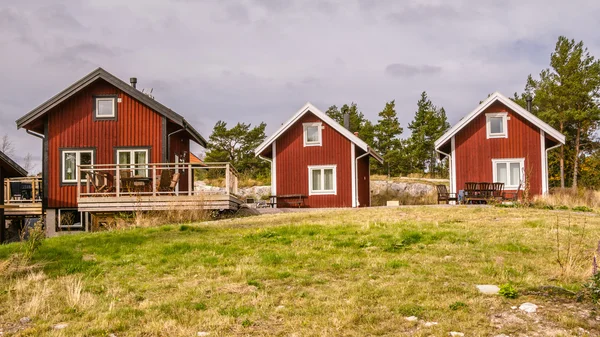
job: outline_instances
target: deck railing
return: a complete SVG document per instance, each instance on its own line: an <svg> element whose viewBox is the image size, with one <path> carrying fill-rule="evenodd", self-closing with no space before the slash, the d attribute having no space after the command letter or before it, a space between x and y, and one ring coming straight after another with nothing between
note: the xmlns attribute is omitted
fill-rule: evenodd
<svg viewBox="0 0 600 337"><path fill-rule="evenodd" d="M17 178L8 178L4 179L4 205L16 204L20 205L25 204L33 204L42 202L42 181L41 177L21 177Z"/></svg>
<svg viewBox="0 0 600 337"><path fill-rule="evenodd" d="M149 196L188 196L204 194L218 194L237 195L239 172L229 163L151 163L149 164L108 164L78 165L77 170L77 177L82 177L77 182L77 198L96 197ZM215 186L210 190L198 191L194 189L195 173L204 178L210 179L224 186Z"/></svg>

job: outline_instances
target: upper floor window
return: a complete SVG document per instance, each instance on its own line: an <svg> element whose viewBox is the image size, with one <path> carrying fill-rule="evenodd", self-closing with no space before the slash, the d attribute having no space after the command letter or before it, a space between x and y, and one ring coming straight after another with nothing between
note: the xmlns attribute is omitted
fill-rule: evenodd
<svg viewBox="0 0 600 337"><path fill-rule="evenodd" d="M62 183L76 183L78 178L77 173L77 167L81 165L92 165L94 162L94 154L93 150L85 149L87 150L73 150L70 149L66 150L62 150ZM81 182L85 179L86 175L82 173Z"/></svg>
<svg viewBox="0 0 600 337"><path fill-rule="evenodd" d="M487 113L486 116L486 122L487 138L508 138L507 126L507 122L508 118L507 113Z"/></svg>
<svg viewBox="0 0 600 337"><path fill-rule="evenodd" d="M117 96L94 96L94 119L116 119L117 113Z"/></svg>
<svg viewBox="0 0 600 337"><path fill-rule="evenodd" d="M322 146L322 123L303 123L303 132L304 146Z"/></svg>

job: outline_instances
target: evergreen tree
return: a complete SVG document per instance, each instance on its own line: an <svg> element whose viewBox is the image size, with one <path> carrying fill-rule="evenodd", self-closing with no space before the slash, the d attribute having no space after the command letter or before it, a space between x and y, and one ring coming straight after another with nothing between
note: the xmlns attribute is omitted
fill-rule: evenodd
<svg viewBox="0 0 600 337"><path fill-rule="evenodd" d="M408 140L407 152L410 153L412 172L428 172L434 176L439 172L437 156L434 145L436 139L443 135L449 127L446 114L444 108L437 109L428 97L424 90L417 104L418 108L416 112L413 120L408 126L412 133Z"/></svg>
<svg viewBox="0 0 600 337"><path fill-rule="evenodd" d="M378 122L374 127L374 148L384 157L384 172L389 175L396 174L398 170L398 166L402 160L402 144L399 137L402 133L403 129L400 125L395 108L395 101L393 100L385 104L385 108L378 114L379 118ZM395 169L392 171L392 167Z"/></svg>
<svg viewBox="0 0 600 337"><path fill-rule="evenodd" d="M206 160L210 162L231 162L237 170L255 177L263 177L269 173L269 164L254 155L254 149L263 142L266 137L265 132L266 125L264 122L252 128L250 124L242 123L238 123L233 127L229 129L226 122L222 121L218 121L215 125L209 140L207 149Z"/></svg>
<svg viewBox="0 0 600 337"><path fill-rule="evenodd" d="M374 130L371 122L365 118L363 113L358 109L357 104L353 102L349 105L345 103L340 109L335 105L330 106L326 112L327 115L342 125L344 125L344 114L349 113L350 126L349 130L352 132L358 132L358 136L368 144L372 146L373 144L373 134Z"/></svg>
<svg viewBox="0 0 600 337"><path fill-rule="evenodd" d="M555 50L551 55L550 68L542 70L537 81L530 75L525 89L526 93L519 96L515 95L516 101L522 104L523 99L527 94L533 97L533 112L568 137L566 146L562 146L558 158L560 173L561 187L565 186L564 170L568 165L572 170L571 184L575 189L578 184L579 167L581 159L590 150L600 115L600 108L597 103L600 98L600 62L593 57L584 46L582 41L576 42L561 35L556 44Z"/></svg>

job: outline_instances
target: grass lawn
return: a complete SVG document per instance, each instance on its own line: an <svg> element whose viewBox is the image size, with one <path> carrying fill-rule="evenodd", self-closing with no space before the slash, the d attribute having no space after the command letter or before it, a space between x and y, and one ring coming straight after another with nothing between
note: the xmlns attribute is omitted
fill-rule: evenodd
<svg viewBox="0 0 600 337"><path fill-rule="evenodd" d="M409 336L448 336L450 331L464 332L466 336L492 336L503 333L512 336L572 336L587 331L592 335L600 334L594 306L563 295L548 295L542 286L559 286L577 293L590 274L592 254L600 235L600 218L597 214L524 209L420 206L276 214L189 225L177 225L58 237L46 240L32 260L40 267L25 275L0 278L0 329L5 335L118 336L196 336L198 332L210 332L209 336L253 335L338 336L394 335ZM575 263L563 273L557 262L556 235L557 220L563 257L566 253L569 222L571 226L573 252L578 238L585 231L583 249L585 261ZM521 295L517 300L478 293L475 284L502 284L511 282ZM510 307L529 301L540 306L537 313L527 315ZM21 249L20 244L0 245L0 262ZM52 327L60 322L69 323L65 329L57 330ZM406 316L418 316L417 322L406 321ZM32 318L30 323L18 322L24 316ZM424 322L438 322L429 327Z"/></svg>

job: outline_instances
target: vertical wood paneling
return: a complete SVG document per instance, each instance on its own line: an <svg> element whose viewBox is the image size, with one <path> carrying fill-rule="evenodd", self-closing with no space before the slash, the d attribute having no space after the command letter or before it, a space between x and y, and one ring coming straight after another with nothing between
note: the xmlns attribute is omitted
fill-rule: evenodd
<svg viewBox="0 0 600 337"><path fill-rule="evenodd" d="M75 95L52 110L48 114L49 152L48 165L49 169L48 180L48 208L76 208L76 185L61 185L60 154L60 148L95 148L95 164L115 164L114 147L137 146L151 147L150 160L154 161L161 158L161 116L157 113L133 98L104 81L99 80ZM121 98L122 102L117 104L117 120L93 121L93 95L114 94Z"/></svg>
<svg viewBox="0 0 600 337"><path fill-rule="evenodd" d="M370 207L370 186L369 163L369 156L364 157L359 159L357 166L357 174L358 184L357 182L358 195L359 207ZM364 151L357 149L356 155L357 157L364 154Z"/></svg>
<svg viewBox="0 0 600 337"><path fill-rule="evenodd" d="M464 127L456 136L456 177L458 190L464 189L465 182L493 182L493 176L492 159L513 158L525 158L525 174L529 176L531 195L537 195L542 193L540 129L535 126L502 104L497 102ZM507 112L510 119L507 122L508 138L486 139L486 120L485 113L491 112Z"/></svg>
<svg viewBox="0 0 600 337"><path fill-rule="evenodd" d="M308 112L276 140L277 156L277 195L300 194L309 196L308 176L308 165L336 165L336 181L337 191L336 195L312 195L305 202L305 206L318 208L329 207L352 207L351 170L351 148L352 144L349 140L327 124L323 122L322 139L322 146L303 147L303 123L316 122L322 122L319 118Z"/></svg>

